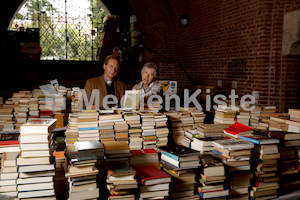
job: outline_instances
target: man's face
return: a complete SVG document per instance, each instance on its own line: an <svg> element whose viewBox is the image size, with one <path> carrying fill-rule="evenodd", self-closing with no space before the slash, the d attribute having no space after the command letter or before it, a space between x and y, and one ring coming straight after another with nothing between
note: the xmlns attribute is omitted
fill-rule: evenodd
<svg viewBox="0 0 300 200"><path fill-rule="evenodd" d="M104 75L107 80L111 81L117 74L119 67L119 62L117 60L113 59L109 59L109 60L106 66L104 63L103 67L104 71Z"/></svg>
<svg viewBox="0 0 300 200"><path fill-rule="evenodd" d="M148 85L146 86L150 85L150 84L154 79L155 74L155 70L151 68L145 68L142 74L142 78L143 84Z"/></svg>

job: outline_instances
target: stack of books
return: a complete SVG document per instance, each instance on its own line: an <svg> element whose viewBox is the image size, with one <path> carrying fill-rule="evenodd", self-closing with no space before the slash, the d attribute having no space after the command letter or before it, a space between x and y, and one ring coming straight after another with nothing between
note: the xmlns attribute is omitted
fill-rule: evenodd
<svg viewBox="0 0 300 200"><path fill-rule="evenodd" d="M3 131L13 131L14 129L14 125L12 120L13 118L13 107L9 106L4 107L4 105L3 104L0 108L0 130Z"/></svg>
<svg viewBox="0 0 300 200"><path fill-rule="evenodd" d="M102 114L104 115L99 115L99 127L101 140L102 142L107 141L115 141L115 131L114 126L116 122L124 122L124 120L122 116L122 114Z"/></svg>
<svg viewBox="0 0 300 200"><path fill-rule="evenodd" d="M143 139L141 136L142 130L141 128L140 115L135 113L129 112L124 112L123 115L129 127L129 146L131 150L133 150L142 149L142 145Z"/></svg>
<svg viewBox="0 0 300 200"><path fill-rule="evenodd" d="M78 141L78 130L77 126L78 114L76 113L70 113L68 119L68 126L66 128L65 135L66 151L74 151L75 146L74 145L75 142Z"/></svg>
<svg viewBox="0 0 300 200"><path fill-rule="evenodd" d="M17 166L16 160L19 154L19 152L4 152L2 155L1 165L0 184L0 195L4 195L12 197L17 197L18 192L17 191L17 179L18 175Z"/></svg>
<svg viewBox="0 0 300 200"><path fill-rule="evenodd" d="M218 105L218 107L216 111L215 110L215 114L214 123L217 124L230 124L228 125L234 124L235 120L235 117L238 110L238 107L234 106L230 107L228 106Z"/></svg>
<svg viewBox="0 0 300 200"><path fill-rule="evenodd" d="M88 150L84 151L72 152L66 152L67 165L64 166L65 174L66 179L67 177L68 185L68 199L72 200L87 199L94 199L99 198L99 189L97 185L97 177L99 170L94 166L97 161L97 157Z"/></svg>
<svg viewBox="0 0 300 200"><path fill-rule="evenodd" d="M143 147L143 149L151 149L156 148L157 138L156 134L155 119L153 113L149 113L149 112L147 113L140 113L141 117L142 127Z"/></svg>
<svg viewBox="0 0 300 200"><path fill-rule="evenodd" d="M250 111L244 111L240 106L238 114L236 117L237 118L237 122L238 122L244 125L249 126L250 124L250 120L251 116L250 115Z"/></svg>
<svg viewBox="0 0 300 200"><path fill-rule="evenodd" d="M289 109L288 113L290 117L290 119L288 119L285 121L288 126L288 130L289 132L300 133L300 109Z"/></svg>
<svg viewBox="0 0 300 200"><path fill-rule="evenodd" d="M259 117L261 110L262 112L262 107L261 107L257 105L255 105L255 107L250 113L251 118L250 119L250 126L253 128L258 128L259 124Z"/></svg>
<svg viewBox="0 0 300 200"><path fill-rule="evenodd" d="M158 148L164 146L166 146L168 142L169 128L168 130L167 123L168 119L166 115L161 113L157 113L155 114L154 115L155 122L156 128L156 133L157 141L156 145Z"/></svg>
<svg viewBox="0 0 300 200"><path fill-rule="evenodd" d="M19 139L21 152L19 157L17 159L19 177L17 181L18 187L18 198L21 199L25 198L46 197L50 199L55 198L54 182L55 168L52 162L52 150L50 145L48 145L52 143L52 131L56 125L56 119L36 119L24 124L20 128L20 135Z"/></svg>
<svg viewBox="0 0 300 200"><path fill-rule="evenodd" d="M171 176L158 168L152 165L140 165L142 166L134 167L134 168L137 172L137 174L140 180L140 198L138 198L142 200L145 199L164 199L169 197L169 192L171 180Z"/></svg>
<svg viewBox="0 0 300 200"><path fill-rule="evenodd" d="M172 184L171 198L173 199L182 198L186 198L195 197L195 193L196 175L197 174L196 170L200 165L199 152L181 145L177 145L173 146L166 146L160 148L161 152L161 159L160 163L163 170L170 174L170 175L174 177L174 180Z"/></svg>
<svg viewBox="0 0 300 200"><path fill-rule="evenodd" d="M192 116L190 111L185 111L185 109L183 108L180 109L183 111L180 111L181 115L180 119L182 123L183 129L183 130L187 131L185 130L189 130L188 129L193 127L195 122L194 123L194 118Z"/></svg>
<svg viewBox="0 0 300 200"><path fill-rule="evenodd" d="M70 93L71 99L72 100L71 105L71 110L73 113L80 112L81 112L81 109L79 107L79 103L82 97L82 93L80 92L80 88L78 87L73 87Z"/></svg>
<svg viewBox="0 0 300 200"><path fill-rule="evenodd" d="M170 123L171 129L171 137L170 139L176 144L181 144L182 142L183 137L184 139L184 134L183 125L180 119L181 117L181 113L174 111L170 111L168 112L164 112L164 113L168 118Z"/></svg>
<svg viewBox="0 0 300 200"><path fill-rule="evenodd" d="M17 116L17 123L23 123L27 122L29 109L29 98L27 93L25 97L20 98L19 103L19 108Z"/></svg>
<svg viewBox="0 0 300 200"><path fill-rule="evenodd" d="M128 130L128 126L127 122L123 119L123 121L115 122L114 122L115 138L116 141L125 141L129 144Z"/></svg>
<svg viewBox="0 0 300 200"><path fill-rule="evenodd" d="M132 156L128 143L125 141L106 141L104 142L103 142L105 153L105 161L109 162L110 161L129 162L129 158Z"/></svg>
<svg viewBox="0 0 300 200"><path fill-rule="evenodd" d="M218 136L222 135L224 129L228 127L227 125L219 124L203 124L196 127L196 128L199 132L197 133L203 137L211 137Z"/></svg>
<svg viewBox="0 0 300 200"><path fill-rule="evenodd" d="M268 130L269 128L269 121L271 116L275 114L276 110L276 107L274 106L263 106L259 116L259 122L257 128L260 129Z"/></svg>
<svg viewBox="0 0 300 200"><path fill-rule="evenodd" d="M280 114L275 114L270 117L269 124L269 130L272 131L286 131L284 132L288 131L289 126L286 122L287 119L289 119L289 115L287 114L283 114L284 113Z"/></svg>
<svg viewBox="0 0 300 200"><path fill-rule="evenodd" d="M277 197L277 191L279 187L278 180L279 182L278 171L278 158L281 156L278 152L278 144L280 140L258 135L251 136L241 136L240 139L251 142L255 144L252 154L252 163L251 163L253 171L255 171L254 176L252 183L252 187L249 195L253 198L263 197L269 199Z"/></svg>
<svg viewBox="0 0 300 200"><path fill-rule="evenodd" d="M39 96L39 103L38 101L39 105L40 113L40 118L52 118L53 116L53 100L52 96L45 96L45 94Z"/></svg>
<svg viewBox="0 0 300 200"><path fill-rule="evenodd" d="M77 123L78 131L78 141L99 141L100 139L99 135L98 122L99 113L95 110L86 110L82 112L79 112L78 115Z"/></svg>
<svg viewBox="0 0 300 200"><path fill-rule="evenodd" d="M135 178L136 171L126 163L103 163L104 168L105 167L107 174L106 180L107 184L107 190L108 188L110 194L108 199L110 200L114 199L130 199L134 200L137 193L138 185L138 183L136 177Z"/></svg>
<svg viewBox="0 0 300 200"><path fill-rule="evenodd" d="M195 110L191 111L191 114L194 120L194 126L197 126L204 123L204 120L206 116L204 113L204 112L198 110Z"/></svg>
<svg viewBox="0 0 300 200"><path fill-rule="evenodd" d="M28 119L40 118L39 117L39 103L38 105L39 97L38 99L39 95L33 95L33 97L30 97L29 100L29 115Z"/></svg>
<svg viewBox="0 0 300 200"><path fill-rule="evenodd" d="M198 191L199 194L201 199L208 199L217 197L221 197L228 196L229 194L228 190L224 185L225 177L226 179L225 172L224 164L211 156L202 156L201 159L200 173Z"/></svg>
<svg viewBox="0 0 300 200"><path fill-rule="evenodd" d="M219 160L224 163L227 171L226 177L229 184L229 193L231 197L241 196L244 197L246 196L248 199L248 189L250 186L250 179L252 178L252 174L250 170L250 162L251 152L254 146L253 143L241 140L231 139L225 140L217 140L212 142L214 149L212 155Z"/></svg>

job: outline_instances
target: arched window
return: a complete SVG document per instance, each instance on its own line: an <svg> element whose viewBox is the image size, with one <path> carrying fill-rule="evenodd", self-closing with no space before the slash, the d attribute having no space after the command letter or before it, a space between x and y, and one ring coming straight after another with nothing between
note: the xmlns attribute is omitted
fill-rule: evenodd
<svg viewBox="0 0 300 200"><path fill-rule="evenodd" d="M100 0L25 0L20 6L12 19L8 29L16 31L26 31L26 29L39 30L39 41L42 51L40 59L45 60L96 60L96 56L104 26L105 17L110 14L104 5Z"/></svg>

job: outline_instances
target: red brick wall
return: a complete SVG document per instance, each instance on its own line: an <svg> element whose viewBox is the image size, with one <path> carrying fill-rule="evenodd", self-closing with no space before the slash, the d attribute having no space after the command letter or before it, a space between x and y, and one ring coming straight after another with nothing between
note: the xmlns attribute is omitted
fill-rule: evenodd
<svg viewBox="0 0 300 200"><path fill-rule="evenodd" d="M238 82L237 95L248 94L255 90L260 92L260 104L265 105L277 105L279 112L287 111L287 107L297 107L298 97L299 59L286 57L281 55L282 42L283 18L284 14L300 9L300 1L292 0L212 0L193 1L169 0L164 1L158 0L151 0L145 1L129 0L137 17L144 39L145 46L154 50L181 63L185 68L195 84L206 84L216 86L218 80L222 80L224 86L230 89L232 78L228 78L227 69L229 61L235 59L243 59L247 60L246 71L246 78L234 78ZM159 64L159 79L174 79L179 81L179 88L181 92L186 88L191 88L191 84L177 64L158 55L145 50L143 60L148 61L153 61ZM185 28L179 24L179 18L181 14L190 14L190 24Z"/></svg>

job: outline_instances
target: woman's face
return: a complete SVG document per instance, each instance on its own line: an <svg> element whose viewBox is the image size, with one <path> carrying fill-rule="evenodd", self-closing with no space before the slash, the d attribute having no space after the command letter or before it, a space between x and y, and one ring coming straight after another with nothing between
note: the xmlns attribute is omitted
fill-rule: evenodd
<svg viewBox="0 0 300 200"><path fill-rule="evenodd" d="M146 86L150 85L150 83L154 80L155 74L155 70L151 68L145 68L142 74L142 80L143 84L148 85Z"/></svg>

